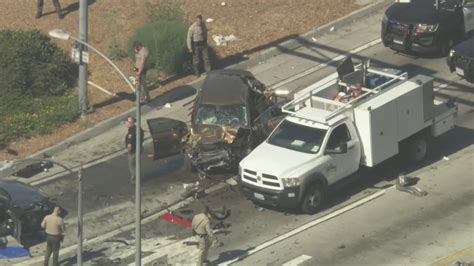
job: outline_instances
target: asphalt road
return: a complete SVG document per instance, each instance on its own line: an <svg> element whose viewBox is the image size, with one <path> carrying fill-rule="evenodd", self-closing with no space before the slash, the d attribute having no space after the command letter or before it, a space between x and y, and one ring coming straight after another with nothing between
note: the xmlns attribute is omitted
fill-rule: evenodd
<svg viewBox="0 0 474 266"><path fill-rule="evenodd" d="M210 250L210 258L215 264L231 260L276 237L338 210L342 207L390 187L399 173L404 172L423 178L418 185L429 193L427 197L420 198L389 188L384 195L364 205L277 243L238 262L243 265L279 265L297 258L305 265L362 264L382 265L387 264L423 264L432 263L474 245L474 232L472 151L474 125L472 112L474 103L473 85L448 72L444 58L420 58L398 54L379 43L352 56L356 60L371 59L372 64L381 67L393 67L408 71L409 75L423 74L435 77L436 97L443 99L455 99L460 106L455 129L436 140L426 161L417 167L411 168L389 162L379 169L366 175L346 180L336 188L325 211L312 216L299 214L291 210L263 208L243 199L238 191L228 187L183 207L174 213L189 221L204 203L214 207L226 206L232 210L232 216L226 221L227 227L218 234L224 246ZM133 221L133 187L129 183L126 157L122 155L86 169L84 173L84 210L88 216L86 238L94 237ZM144 257L149 256L149 261L167 261L171 263L191 263L196 249L189 230L181 225L159 219L143 225ZM161 198L164 192L178 190L176 184L195 182L196 178L182 169L182 159L178 156L168 160L156 162L144 160L144 210L151 211L172 202L175 198ZM348 43L339 39L340 45L329 46L316 43L308 47L289 52L286 59L279 57L264 63L254 72L269 85L295 74L285 69L294 62L292 70L296 73L348 51ZM133 230L125 230L121 234L99 244L86 248L85 260L89 263L105 265L110 264L124 264L133 262ZM76 213L76 183L74 176L66 176L53 182L39 185L46 194L54 198L70 211L69 221L74 221ZM331 64L307 76L284 85L294 92L335 71ZM369 26L370 35L354 40L361 45L376 38L377 26ZM68 265L75 259L69 254L65 254L63 262ZM65 246L74 244L74 238L66 239ZM363 25L353 25L357 29ZM74 227L69 231L74 234Z"/></svg>

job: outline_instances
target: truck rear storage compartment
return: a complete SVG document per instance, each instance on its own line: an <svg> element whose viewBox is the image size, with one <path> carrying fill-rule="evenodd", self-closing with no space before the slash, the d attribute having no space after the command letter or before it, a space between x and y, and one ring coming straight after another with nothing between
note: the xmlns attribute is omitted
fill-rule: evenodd
<svg viewBox="0 0 474 266"><path fill-rule="evenodd" d="M434 109L435 117L431 128L431 132L432 136L436 137L454 128L454 117L456 113L456 108L451 107L445 103L440 101L435 101L435 105Z"/></svg>
<svg viewBox="0 0 474 266"><path fill-rule="evenodd" d="M361 139L362 147L362 153L361 164L371 167L397 154L399 141L408 138L426 127L428 122L433 119L433 79L426 76L418 75L409 80L390 89L381 91L378 95L369 98L355 108L354 109L354 120Z"/></svg>

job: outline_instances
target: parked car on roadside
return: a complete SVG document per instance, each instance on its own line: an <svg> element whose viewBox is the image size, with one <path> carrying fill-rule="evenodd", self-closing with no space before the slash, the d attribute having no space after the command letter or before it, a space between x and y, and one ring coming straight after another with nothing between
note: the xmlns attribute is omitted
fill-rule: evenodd
<svg viewBox="0 0 474 266"><path fill-rule="evenodd" d="M398 51L405 52L415 52L424 54L431 53L439 53L444 56L448 55L452 47L457 43L461 41L474 31L474 4L472 0L399 0L387 9L384 15L382 22L381 38L384 45Z"/></svg>
<svg viewBox="0 0 474 266"><path fill-rule="evenodd" d="M179 153L184 149L185 153L185 163L189 169L197 171L201 177L223 173L236 172L240 159L244 157L255 147L266 138L272 129L284 117L275 98L275 92L271 92L248 71L238 70L217 70L209 73L205 80L194 101L194 105L191 112L191 124L189 129L185 122L166 118L154 118L147 121L154 143L154 151L153 158L157 159Z"/></svg>
<svg viewBox="0 0 474 266"><path fill-rule="evenodd" d="M447 61L449 68L451 72L456 72L460 76L471 82L474 82L474 36L469 39L453 47L453 48L450 52L449 56L447 57Z"/></svg>
<svg viewBox="0 0 474 266"><path fill-rule="evenodd" d="M25 247L29 247L40 242L44 241L43 231L41 228L41 223L44 217L52 212L53 208L57 205L35 188L29 185L20 182L0 180L0 237L12 236ZM62 216L65 216L67 213L62 207Z"/></svg>

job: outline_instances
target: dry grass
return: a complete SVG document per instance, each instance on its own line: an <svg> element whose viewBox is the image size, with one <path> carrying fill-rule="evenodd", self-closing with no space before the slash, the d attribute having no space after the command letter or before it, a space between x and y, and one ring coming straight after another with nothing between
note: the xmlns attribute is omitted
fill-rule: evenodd
<svg viewBox="0 0 474 266"><path fill-rule="evenodd" d="M201 14L206 18L210 17L216 20L208 25L210 37L214 34L228 35L233 34L241 39L226 46L215 47L210 38L210 42L220 59L242 53L247 54L266 44L292 35L304 33L317 26L325 24L358 8L354 0L182 0L182 7L189 22L197 14ZM107 54L113 38L117 40L120 47L126 50L126 43L135 30L145 22L144 0L97 0L90 3L89 10L89 43ZM34 0L2 0L2 16L0 16L0 29L37 29L44 32L57 28L65 30L77 36L79 23L78 0L60 0L63 10L69 10L63 21L57 18L50 0L45 0L44 15L41 19L34 19L36 4ZM49 135L20 140L11 144L9 148L16 150L20 158L27 156L61 141L103 120L117 115L133 107L133 102L123 100L97 109L95 113L88 115L86 119L63 126ZM116 93L129 91L126 85L108 64L96 55L91 53L89 69L90 73L89 79L103 87ZM89 86L89 100L91 104L98 105L111 98ZM167 84L161 89L152 93L154 97L177 86L191 81L192 77L184 77L177 81ZM115 62L127 74L132 74L130 58ZM0 151L0 160L15 159L12 155ZM67 50L71 49L71 44L58 41L58 45ZM227 2L225 6L220 5L223 1Z"/></svg>

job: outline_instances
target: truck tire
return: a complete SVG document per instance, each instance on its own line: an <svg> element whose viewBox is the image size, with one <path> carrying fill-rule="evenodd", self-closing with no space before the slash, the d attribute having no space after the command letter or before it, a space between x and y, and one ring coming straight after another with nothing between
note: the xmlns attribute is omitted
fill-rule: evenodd
<svg viewBox="0 0 474 266"><path fill-rule="evenodd" d="M303 213L310 214L314 214L322 210L324 204L325 196L325 190L323 186L318 182L319 183L314 183L309 186L304 193L301 205L301 209Z"/></svg>
<svg viewBox="0 0 474 266"><path fill-rule="evenodd" d="M428 149L428 141L426 136L424 135L416 135L418 136L414 136L409 140L407 150L407 159L408 159L410 163L418 163L420 162L426 157Z"/></svg>

